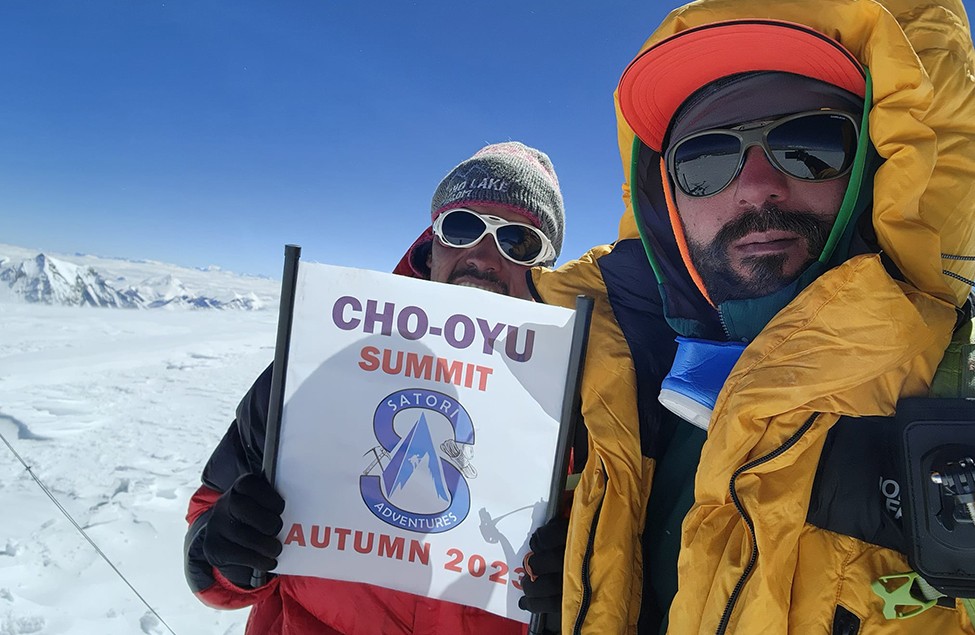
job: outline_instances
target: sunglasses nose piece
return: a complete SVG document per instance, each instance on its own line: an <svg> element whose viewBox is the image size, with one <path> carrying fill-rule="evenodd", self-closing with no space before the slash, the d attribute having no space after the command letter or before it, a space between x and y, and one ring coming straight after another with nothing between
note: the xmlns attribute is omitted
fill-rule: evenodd
<svg viewBox="0 0 975 635"><path fill-rule="evenodd" d="M489 232L485 232L472 248L471 251L478 253L482 251L493 256L500 256L501 248L497 240L497 236Z"/></svg>
<svg viewBox="0 0 975 635"><path fill-rule="evenodd" d="M788 176L775 166L766 152L761 146L752 146L746 150L740 169L730 185L735 189L735 197L738 202L748 204L761 205L770 199L780 202L788 197Z"/></svg>

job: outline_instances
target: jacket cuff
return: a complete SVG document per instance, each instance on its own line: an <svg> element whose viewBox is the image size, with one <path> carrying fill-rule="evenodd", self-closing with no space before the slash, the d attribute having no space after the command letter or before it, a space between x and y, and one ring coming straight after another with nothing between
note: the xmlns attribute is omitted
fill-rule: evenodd
<svg viewBox="0 0 975 635"><path fill-rule="evenodd" d="M278 577L273 577L263 586L253 589L245 589L236 585L228 579L217 568L212 568L212 574L215 581L213 585L197 593L197 597L206 604L214 608L229 609L235 609L247 607L263 600L274 593L278 583Z"/></svg>

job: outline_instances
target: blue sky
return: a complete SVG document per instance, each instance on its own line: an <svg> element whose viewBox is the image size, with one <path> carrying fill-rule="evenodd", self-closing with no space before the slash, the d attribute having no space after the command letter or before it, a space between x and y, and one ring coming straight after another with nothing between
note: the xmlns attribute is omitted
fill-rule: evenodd
<svg viewBox="0 0 975 635"><path fill-rule="evenodd" d="M299 243L307 260L389 271L428 220L430 198L438 182L451 167L487 143L517 139L549 153L559 174L566 203L567 227L562 262L615 237L621 210L622 168L616 143L612 94L621 71L668 11L680 3L657 0L436 2L329 0L8 0L0 5L0 242L51 251L161 260L191 266L217 265L237 272L280 276L284 243Z"/></svg>

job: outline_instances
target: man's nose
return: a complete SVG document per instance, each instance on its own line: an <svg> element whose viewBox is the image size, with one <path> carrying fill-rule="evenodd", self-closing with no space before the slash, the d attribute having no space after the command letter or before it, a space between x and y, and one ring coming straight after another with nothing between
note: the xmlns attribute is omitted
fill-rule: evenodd
<svg viewBox="0 0 975 635"><path fill-rule="evenodd" d="M770 201L780 203L787 199L789 191L788 176L772 165L760 146L753 146L747 149L743 165L734 185L737 204L753 206L760 206Z"/></svg>
<svg viewBox="0 0 975 635"><path fill-rule="evenodd" d="M465 250L464 260L475 265L481 270L499 270L502 257L499 251L495 238L491 235L486 235L473 247Z"/></svg>

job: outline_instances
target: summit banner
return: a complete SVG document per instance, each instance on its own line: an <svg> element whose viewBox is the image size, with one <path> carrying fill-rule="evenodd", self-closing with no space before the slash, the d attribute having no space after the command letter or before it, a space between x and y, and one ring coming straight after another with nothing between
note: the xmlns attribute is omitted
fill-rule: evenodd
<svg viewBox="0 0 975 635"><path fill-rule="evenodd" d="M522 562L533 530L545 521L556 467L576 312L470 288L432 283L389 274L302 262L297 269L274 483L286 502L277 572L366 583L480 608L525 623L531 616L516 606L521 593Z"/></svg>

